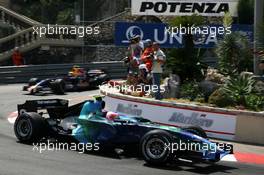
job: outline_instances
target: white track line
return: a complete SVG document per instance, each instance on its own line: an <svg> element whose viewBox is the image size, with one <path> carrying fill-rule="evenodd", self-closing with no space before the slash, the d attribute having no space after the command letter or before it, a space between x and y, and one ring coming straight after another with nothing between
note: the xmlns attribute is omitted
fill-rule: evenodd
<svg viewBox="0 0 264 175"><path fill-rule="evenodd" d="M12 124L14 124L17 117L18 113L17 111L10 113L7 118L8 122Z"/></svg>

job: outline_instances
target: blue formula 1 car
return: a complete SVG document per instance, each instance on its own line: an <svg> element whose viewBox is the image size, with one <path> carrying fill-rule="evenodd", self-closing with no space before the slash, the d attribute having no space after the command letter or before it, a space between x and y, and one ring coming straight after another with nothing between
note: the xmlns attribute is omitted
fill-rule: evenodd
<svg viewBox="0 0 264 175"><path fill-rule="evenodd" d="M232 154L233 150L232 145L226 144L222 144L220 148L218 144L213 142L206 138L206 134L201 128L192 126L190 127L174 127L162 125L152 122L150 120L139 117L134 117L119 115L114 118L109 119L104 114L100 112L104 103L100 100L83 102L72 106L68 106L68 101L60 99L51 99L47 100L40 100L26 101L24 104L18 105L19 116L17 118L14 127L14 131L16 136L20 142L29 143L35 143L42 139L55 138L68 138L79 143L99 143L100 149L107 148L119 148L125 151L133 149L134 152L138 150L143 156L147 163L157 165L163 164L173 160L181 158L197 162L217 162L224 156L228 154ZM83 115L88 111L90 115Z"/></svg>

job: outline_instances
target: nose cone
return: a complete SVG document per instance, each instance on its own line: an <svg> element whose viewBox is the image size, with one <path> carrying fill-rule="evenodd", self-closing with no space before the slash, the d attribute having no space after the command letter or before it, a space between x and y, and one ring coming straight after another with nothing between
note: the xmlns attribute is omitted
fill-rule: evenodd
<svg viewBox="0 0 264 175"><path fill-rule="evenodd" d="M225 156L231 153L233 151L229 150L225 150L220 148L217 144L217 143L212 142L207 139L201 137L197 135L187 132L181 132L181 136L184 141L185 139L185 143L188 144L187 148L191 148L193 150L189 150L191 151L200 152L202 155L202 159L216 162L220 160ZM194 148L196 149L193 149Z"/></svg>

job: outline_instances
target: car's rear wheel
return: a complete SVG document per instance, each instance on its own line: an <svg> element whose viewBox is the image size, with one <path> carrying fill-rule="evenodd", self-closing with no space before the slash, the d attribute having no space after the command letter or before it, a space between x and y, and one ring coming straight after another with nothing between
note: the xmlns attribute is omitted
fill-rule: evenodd
<svg viewBox="0 0 264 175"><path fill-rule="evenodd" d="M30 143L37 142L42 138L43 138L46 128L45 119L42 117L37 113L31 112L33 113L24 113L20 114L16 120L14 126L14 131L16 136L20 142L26 143Z"/></svg>
<svg viewBox="0 0 264 175"><path fill-rule="evenodd" d="M54 93L59 95L63 95L65 92L65 83L63 79L56 79L55 81L51 83L51 88Z"/></svg>
<svg viewBox="0 0 264 175"><path fill-rule="evenodd" d="M39 92L37 88L32 88L29 93L31 94L29 95L34 95L38 93Z"/></svg>
<svg viewBox="0 0 264 175"><path fill-rule="evenodd" d="M207 138L207 134L206 133L201 127L197 126L191 126L187 127L184 127L183 130L199 136L205 138Z"/></svg>
<svg viewBox="0 0 264 175"><path fill-rule="evenodd" d="M165 164L172 159L173 156L170 149L170 146L172 142L172 138L171 134L165 131L161 130L154 130L147 133L142 137L141 142L141 149L143 156L144 160L149 164L154 165L163 165Z"/></svg>

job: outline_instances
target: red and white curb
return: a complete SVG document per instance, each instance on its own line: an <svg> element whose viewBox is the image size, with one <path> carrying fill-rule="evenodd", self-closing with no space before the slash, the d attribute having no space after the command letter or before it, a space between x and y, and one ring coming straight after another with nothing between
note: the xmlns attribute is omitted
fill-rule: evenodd
<svg viewBox="0 0 264 175"><path fill-rule="evenodd" d="M221 159L221 161L226 162L237 162L253 164L257 164L264 165L264 153L262 154L245 153L235 152L234 154L230 154L225 156ZM7 119L9 123L14 124L16 119L18 115L18 112L16 111L9 114Z"/></svg>
<svg viewBox="0 0 264 175"><path fill-rule="evenodd" d="M235 156L233 155L235 154L230 154L225 156L220 160L222 161L235 162L237 162L237 160Z"/></svg>
<svg viewBox="0 0 264 175"><path fill-rule="evenodd" d="M8 122L12 124L14 124L16 119L18 115L18 112L16 111L11 113L10 113L7 118Z"/></svg>
<svg viewBox="0 0 264 175"><path fill-rule="evenodd" d="M230 154L225 156L221 159L221 161L228 162L237 162L242 163L255 164L264 165L264 154L260 154L248 153L235 152L234 154Z"/></svg>
<svg viewBox="0 0 264 175"><path fill-rule="evenodd" d="M236 161L242 163L255 164L264 165L264 153L260 154L248 153L235 152L234 155L234 157L238 160Z"/></svg>

